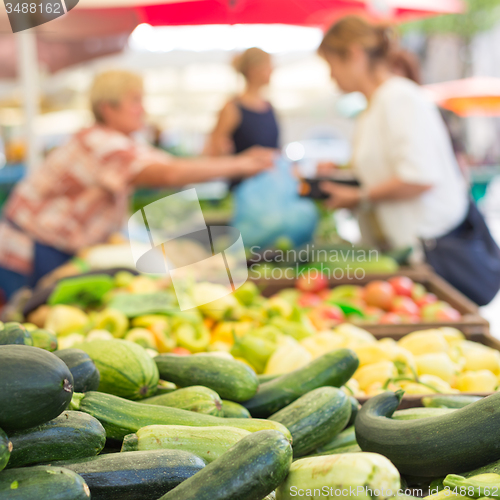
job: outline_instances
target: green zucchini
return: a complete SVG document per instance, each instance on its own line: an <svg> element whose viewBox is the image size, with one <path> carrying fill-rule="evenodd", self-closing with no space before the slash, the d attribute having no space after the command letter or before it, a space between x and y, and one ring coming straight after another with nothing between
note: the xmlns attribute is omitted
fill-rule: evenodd
<svg viewBox="0 0 500 500"><path fill-rule="evenodd" d="M359 413L355 425L357 443L364 450L383 454L394 463L401 473L424 477L437 477L452 473L461 473L485 465L498 458L498 444L495 436L500 435L500 393L496 393L460 409L455 410L448 414L440 416L408 421L399 421L390 418L398 406L403 395L403 390L396 393L385 392L370 399L364 404Z"/></svg>
<svg viewBox="0 0 500 500"><path fill-rule="evenodd" d="M113 453L75 461L68 461L58 462L54 464L69 469L83 478L90 489L92 500L155 500L204 468L206 464L198 457L185 451L171 450L138 451L137 452Z"/></svg>
<svg viewBox="0 0 500 500"><path fill-rule="evenodd" d="M351 404L351 416L348 423L347 422L346 428L349 427L353 426L360 407L360 405L358 401L355 397L351 396L349 397Z"/></svg>
<svg viewBox="0 0 500 500"><path fill-rule="evenodd" d="M32 338L33 342L33 346L44 349L48 351L53 352L57 350L58 346L58 342L57 337L55 333L49 330L41 329L36 329L28 333Z"/></svg>
<svg viewBox="0 0 500 500"><path fill-rule="evenodd" d="M245 401L251 398L256 394L259 384L256 374L251 368L238 361L212 356L180 356L169 354L163 354L154 358L162 379L175 383L179 387L202 385L214 390L223 399L239 402Z"/></svg>
<svg viewBox="0 0 500 500"><path fill-rule="evenodd" d="M490 473L500 474L500 459L493 462L465 473L461 474L462 476L467 478L479 475Z"/></svg>
<svg viewBox="0 0 500 500"><path fill-rule="evenodd" d="M261 431L248 436L237 443L221 457L208 465L200 472L160 498L159 500L253 500L261 499L272 492L285 479L292 461L292 449L290 443L281 433L274 431Z"/></svg>
<svg viewBox="0 0 500 500"><path fill-rule="evenodd" d="M349 453L361 453L362 451L360 447L356 444L352 444L343 446L337 448L324 451L315 453L304 457L297 458L298 461L302 458L318 457L322 456L337 455Z"/></svg>
<svg viewBox="0 0 500 500"><path fill-rule="evenodd" d="M182 450L192 453L209 463L217 459L239 441L251 433L248 431L232 427L196 427L169 425L151 425L139 429L137 433L126 436L123 442L122 451L139 451L165 449Z"/></svg>
<svg viewBox="0 0 500 500"><path fill-rule="evenodd" d="M260 384L264 384L262 383L268 382L275 379L280 377L280 375L274 374L258 374L257 376L259 383Z"/></svg>
<svg viewBox="0 0 500 500"><path fill-rule="evenodd" d="M395 411L393 415L392 414L392 419L401 420L413 420L438 416L445 415L452 413L455 409L436 407L426 408L418 407L416 408L411 408Z"/></svg>
<svg viewBox="0 0 500 500"><path fill-rule="evenodd" d="M95 390L99 387L100 377L99 371L88 354L81 350L72 348L73 349L65 349L57 351L54 354L60 358L68 367L73 376L74 382L74 392L86 392L91 390Z"/></svg>
<svg viewBox="0 0 500 500"><path fill-rule="evenodd" d="M45 423L61 414L71 400L73 392L73 377L69 370L62 360L50 352L38 348L22 345L1 345L0 350L0 427L7 431L11 430L24 429Z"/></svg>
<svg viewBox="0 0 500 500"><path fill-rule="evenodd" d="M200 386L193 386L177 390L173 392L141 400L141 403L161 406L172 407L195 412L210 415L219 416L223 417L222 401L218 394L214 391L206 387Z"/></svg>
<svg viewBox="0 0 500 500"><path fill-rule="evenodd" d="M12 443L2 429L0 429L0 471L5 468L9 461L13 446Z"/></svg>
<svg viewBox="0 0 500 500"><path fill-rule="evenodd" d="M11 469L2 471L0 475L0 498L3 500L32 500L36 499L59 500L88 500L90 496L89 488L82 477L71 471L60 467L42 466L35 466L35 467Z"/></svg>
<svg viewBox="0 0 500 500"><path fill-rule="evenodd" d="M483 398L479 396L465 395L443 395L439 395L431 396L426 396L422 398L422 403L424 407L455 408L455 409L462 408L470 404L478 401Z"/></svg>
<svg viewBox="0 0 500 500"><path fill-rule="evenodd" d="M350 426L337 435L332 439L321 446L317 448L317 453L330 452L335 454L335 450L341 447L356 445L357 444L355 435L355 431L354 426Z"/></svg>
<svg viewBox="0 0 500 500"><path fill-rule="evenodd" d="M222 404L223 416L226 418L251 418L251 416L247 409L243 406L237 403L230 401L222 400Z"/></svg>
<svg viewBox="0 0 500 500"><path fill-rule="evenodd" d="M142 399L148 397L153 396L156 391L159 380L158 370L154 361L142 346L129 341L118 339L111 340L98 340L80 344L78 347L87 353L95 363L100 375L99 391L134 400Z"/></svg>
<svg viewBox="0 0 500 500"><path fill-rule="evenodd" d="M155 391L155 396L158 396L176 391L178 389L176 385L170 382L162 381L164 380L159 380L159 381L156 392Z"/></svg>
<svg viewBox="0 0 500 500"><path fill-rule="evenodd" d="M0 345L22 345L33 346L33 340L30 334L26 328L22 324L15 322L9 322L4 324L2 329L0 331Z"/></svg>
<svg viewBox="0 0 500 500"><path fill-rule="evenodd" d="M314 390L301 397L291 404L268 418L280 423L289 429L292 435L292 443L294 458L306 455L330 440L345 428L351 413L351 403L346 395L342 390L331 387L323 387Z"/></svg>
<svg viewBox="0 0 500 500"><path fill-rule="evenodd" d="M83 458L94 456L101 452L106 442L106 434L104 428L96 418L82 412L65 411L58 417L44 424L30 429L13 432L10 436L13 447L8 467L19 467L59 460Z"/></svg>
<svg viewBox="0 0 500 500"><path fill-rule="evenodd" d="M359 361L355 353L348 349L340 349L326 354L314 360L304 367L261 385L257 394L251 399L243 404L253 417L266 418L288 405L305 394L319 387L328 386L340 387L348 381L357 369Z"/></svg>
<svg viewBox="0 0 500 500"><path fill-rule="evenodd" d="M108 438L121 440L128 434L136 432L141 428L150 425L182 425L198 427L229 426L240 428L253 432L269 429L277 430L283 433L287 439L291 439L291 433L282 425L273 421L257 419L239 419L233 418L229 419L196 413L175 408L164 407L144 404L127 400L108 394L90 391L84 394L75 394L71 404L71 409L83 411L97 418L105 428Z"/></svg>

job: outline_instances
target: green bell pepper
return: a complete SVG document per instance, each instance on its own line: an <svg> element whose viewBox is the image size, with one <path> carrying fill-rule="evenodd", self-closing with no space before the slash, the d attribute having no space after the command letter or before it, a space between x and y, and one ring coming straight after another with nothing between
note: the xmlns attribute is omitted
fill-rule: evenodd
<svg viewBox="0 0 500 500"><path fill-rule="evenodd" d="M175 331L175 336L178 346L183 347L194 353L207 351L206 350L210 342L210 331L202 324L195 326L188 323L183 324L179 325Z"/></svg>

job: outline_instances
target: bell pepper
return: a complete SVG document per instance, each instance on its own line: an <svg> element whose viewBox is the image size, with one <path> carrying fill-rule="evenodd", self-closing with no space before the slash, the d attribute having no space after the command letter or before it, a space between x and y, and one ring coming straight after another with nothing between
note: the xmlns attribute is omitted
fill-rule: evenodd
<svg viewBox="0 0 500 500"><path fill-rule="evenodd" d="M151 349L158 350L155 336L151 331L145 328L137 327L130 330L125 337L125 341L126 340L136 343L142 347Z"/></svg>
<svg viewBox="0 0 500 500"><path fill-rule="evenodd" d="M45 322L44 328L50 330L59 335L64 335L72 333L78 333L84 331L88 327L89 321L89 317L80 309L76 307L64 305L58 305L51 307Z"/></svg>
<svg viewBox="0 0 500 500"><path fill-rule="evenodd" d="M399 386L405 391L405 394L411 395L411 394L415 395L428 394L434 394L439 392L432 387L415 382L399 382Z"/></svg>
<svg viewBox="0 0 500 500"><path fill-rule="evenodd" d="M372 334L365 330L359 327L349 323L342 323L335 328L334 332L343 336L346 340L346 347L351 348L365 344L373 344L377 342L376 338Z"/></svg>
<svg viewBox="0 0 500 500"><path fill-rule="evenodd" d="M233 295L243 306L250 306L259 295L259 290L255 283L251 281L246 281L244 284L234 291Z"/></svg>
<svg viewBox="0 0 500 500"><path fill-rule="evenodd" d="M194 304L199 304L198 309L202 312L204 316L211 318L218 321L229 318L235 308L241 305L240 304L228 288L222 285L207 283L199 283L194 286L192 293Z"/></svg>
<svg viewBox="0 0 500 500"><path fill-rule="evenodd" d="M460 392L456 389L453 389L449 384L440 378L434 375L425 374L418 377L419 382L427 385L434 388L439 392L445 394L451 394Z"/></svg>
<svg viewBox="0 0 500 500"><path fill-rule="evenodd" d="M282 333L290 336L294 338L299 341L311 336L313 332L310 331L300 323L290 321L281 317L275 317L270 320L270 325L274 326L279 329Z"/></svg>
<svg viewBox="0 0 500 500"><path fill-rule="evenodd" d="M132 325L135 327L141 327L146 328L154 335L158 351L161 353L171 352L176 346L176 340L171 334L171 328L169 318L163 315L143 315L145 316L140 316L132 320Z"/></svg>
<svg viewBox="0 0 500 500"><path fill-rule="evenodd" d="M306 365L311 362L313 358L309 352L297 342L287 342L287 344L281 346L272 354L267 363L264 374L269 375L279 375L289 373Z"/></svg>
<svg viewBox="0 0 500 500"><path fill-rule="evenodd" d="M281 335L280 332L272 327L268 326L253 330L241 338L234 336L234 345L230 352L233 356L245 359L249 363L253 366L257 373L263 372L269 359L278 347L278 339Z"/></svg>
<svg viewBox="0 0 500 500"><path fill-rule="evenodd" d="M466 339L463 333L459 330L455 328L451 327L442 327L438 329L441 331L449 345L452 346L459 342Z"/></svg>
<svg viewBox="0 0 500 500"><path fill-rule="evenodd" d="M195 326L188 323L179 325L175 331L175 336L178 346L186 348L192 353L202 352L206 350L210 342L210 334L209 330L205 328L203 324Z"/></svg>
<svg viewBox="0 0 500 500"><path fill-rule="evenodd" d="M222 342L230 344L233 344L233 331L237 337L241 337L252 329L255 323L248 321L240 321L236 322L225 321L217 323L211 332L211 344L218 342Z"/></svg>
<svg viewBox="0 0 500 500"><path fill-rule="evenodd" d="M282 297L278 296L274 296L269 299L265 305L265 309L269 318L271 318L274 316L280 316L284 318L288 318L292 315L293 311L293 306L286 300Z"/></svg>
<svg viewBox="0 0 500 500"><path fill-rule="evenodd" d="M331 290L327 299L328 302L335 302L339 301L346 302L350 299L357 299L362 298L363 291L362 287L354 285L340 285Z"/></svg>
<svg viewBox="0 0 500 500"><path fill-rule="evenodd" d="M498 375L500 371L500 352L496 350L475 342L463 340L456 345L460 353L465 360L464 369L472 371L486 369Z"/></svg>
<svg viewBox="0 0 500 500"><path fill-rule="evenodd" d="M444 381L449 384L453 382L457 374L457 368L446 352L434 352L433 353L423 354L415 357L415 361L418 375L423 375L425 374L437 376Z"/></svg>
<svg viewBox="0 0 500 500"><path fill-rule="evenodd" d="M301 345L311 354L314 359L334 350L341 348L345 345L345 338L332 332L321 332L300 341Z"/></svg>
<svg viewBox="0 0 500 500"><path fill-rule="evenodd" d="M96 329L103 329L107 330L116 338L122 338L125 334L129 327L129 322L127 317L120 311L111 308L107 308L97 314L94 319L94 325Z"/></svg>
<svg viewBox="0 0 500 500"><path fill-rule="evenodd" d="M484 393L493 392L495 391L498 385L497 377L490 371L485 369L486 370L468 371L459 375L456 381L455 387L462 392Z"/></svg>
<svg viewBox="0 0 500 500"><path fill-rule="evenodd" d="M393 362L387 361L382 361L380 362L358 368L358 369L353 376L358 382L361 390L365 390L375 382L380 382L383 384L389 379L395 378L398 374L397 370Z"/></svg>
<svg viewBox="0 0 500 500"><path fill-rule="evenodd" d="M416 356L430 353L443 352L445 353L449 351L449 345L443 333L438 329L431 329L433 330L416 331L405 336L398 341L398 345L406 349Z"/></svg>

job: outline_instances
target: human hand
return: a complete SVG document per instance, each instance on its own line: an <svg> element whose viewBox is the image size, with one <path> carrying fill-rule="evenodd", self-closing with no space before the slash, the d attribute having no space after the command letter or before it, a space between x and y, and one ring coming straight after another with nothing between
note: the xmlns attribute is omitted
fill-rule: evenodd
<svg viewBox="0 0 500 500"><path fill-rule="evenodd" d="M326 161L321 161L323 162L318 162L317 166L316 175L319 177L323 176L327 176L337 169L338 167L335 163Z"/></svg>
<svg viewBox="0 0 500 500"><path fill-rule="evenodd" d="M362 192L360 188L338 184L330 182L322 182L320 185L321 190L328 194L330 198L325 201L326 206L331 209L346 208L355 208L361 202L362 196Z"/></svg>
<svg viewBox="0 0 500 500"><path fill-rule="evenodd" d="M278 151L274 149L255 146L237 155L237 161L243 176L251 176L268 169L273 166Z"/></svg>

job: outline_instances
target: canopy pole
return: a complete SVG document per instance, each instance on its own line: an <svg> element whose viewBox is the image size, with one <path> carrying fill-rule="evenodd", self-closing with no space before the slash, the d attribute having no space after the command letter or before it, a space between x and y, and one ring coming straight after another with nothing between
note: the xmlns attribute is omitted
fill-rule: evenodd
<svg viewBox="0 0 500 500"><path fill-rule="evenodd" d="M40 164L41 158L40 147L35 128L35 119L39 111L39 73L37 49L36 34L31 30L17 33L18 58L19 62L18 73L22 90L24 114L25 136L27 144L27 154L26 161L27 171L32 171Z"/></svg>

